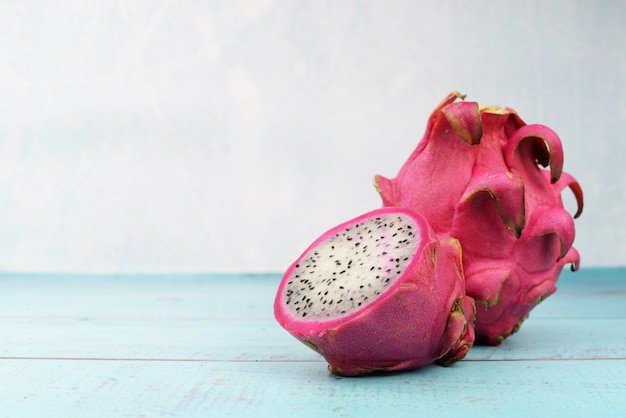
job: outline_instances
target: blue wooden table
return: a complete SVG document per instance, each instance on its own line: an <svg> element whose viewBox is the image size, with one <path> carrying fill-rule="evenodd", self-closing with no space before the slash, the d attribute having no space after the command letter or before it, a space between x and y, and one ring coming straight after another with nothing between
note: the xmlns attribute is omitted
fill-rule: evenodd
<svg viewBox="0 0 626 418"><path fill-rule="evenodd" d="M498 347L474 347L465 359L448 368L432 366L414 371L346 379L330 375L322 358L285 332L273 319L272 304L280 275L181 275L159 276L0 275L0 417L88 417L183 417L187 416L322 417L404 416L425 417L549 416L555 414L570 416L626 416L626 269L583 269L576 273L564 272L558 282L559 291L536 308L518 333Z"/></svg>

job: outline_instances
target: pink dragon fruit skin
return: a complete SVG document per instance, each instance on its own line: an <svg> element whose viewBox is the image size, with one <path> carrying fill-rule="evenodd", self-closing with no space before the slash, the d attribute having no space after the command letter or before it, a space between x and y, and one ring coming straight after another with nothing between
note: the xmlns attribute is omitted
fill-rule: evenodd
<svg viewBox="0 0 626 418"><path fill-rule="evenodd" d="M315 241L286 271L279 286L274 303L274 313L279 324L295 337L325 358L332 373L345 376L357 376L376 371L390 371L411 369L434 363L447 366L464 357L473 344L475 311L473 300L466 295L458 241L451 239L437 240L431 227L423 216L407 208L381 208L360 216L331 229ZM331 245L336 254L327 253L328 241L348 230L360 236L349 242L359 241L361 233L357 233L359 227L370 229L371 221L391 216L413 231L415 246L395 279L384 290L370 298L368 302L345 313L329 313L327 317L309 318L306 313L294 311L293 304L321 295L319 306L327 306L328 298L358 298L349 294L340 295L334 282L329 295L321 305L326 285L314 279L313 269L325 268L324 263L333 266L340 254L351 254L340 259L343 267L352 262L352 251L368 245L372 248L378 244L377 231L384 238L394 232L389 229L375 230L373 238L345 251L346 241ZM354 259L352 280L363 281L358 287L368 287L376 271L367 258L359 271L357 266L359 260ZM371 249L371 259L389 251L391 263L395 263L393 249ZM296 296L293 292L293 286L298 277L303 284ZM336 272L328 270L323 277L333 277ZM308 276L303 275L309 268L312 274ZM306 304L311 310L320 309Z"/></svg>
<svg viewBox="0 0 626 418"><path fill-rule="evenodd" d="M497 345L519 328L534 306L556 291L555 283L564 265L571 262L573 271L578 268L579 254L572 246L574 239L574 223L571 215L564 209L560 193L566 187L570 187L578 203L577 217L581 214L583 205L582 188L571 175L562 172L563 154L560 139L552 130L542 125L526 125L512 109L492 106L482 107L472 102L456 102L462 96L455 92L447 96L436 108L429 119L425 135L395 178L391 180L376 175L375 184L385 206L409 207L425 215L439 237L454 237L461 242L467 294L476 300L476 341Z"/></svg>

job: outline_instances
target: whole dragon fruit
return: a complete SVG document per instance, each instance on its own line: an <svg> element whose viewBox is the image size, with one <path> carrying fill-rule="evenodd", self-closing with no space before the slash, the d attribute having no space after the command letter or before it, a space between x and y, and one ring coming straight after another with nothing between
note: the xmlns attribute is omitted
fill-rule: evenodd
<svg viewBox="0 0 626 418"><path fill-rule="evenodd" d="M481 106L475 102L455 101L466 98L454 91L441 102L430 116L424 137L393 180L377 175L375 185L382 198L384 206L409 207L424 215L439 237L453 237L460 240L467 292L476 302L476 340L494 345L518 330L532 308L556 290L555 283L564 265L571 262L573 271L579 268L579 254L572 246L574 238L574 224L571 214L564 209L560 192L570 186L578 203L577 217L581 214L583 205L582 188L572 176L562 172L563 154L560 139L552 130L542 125L526 125L513 109L494 106Z"/></svg>
<svg viewBox="0 0 626 418"><path fill-rule="evenodd" d="M331 372L338 375L355 376L378 370L390 371L415 368L432 363L448 365L464 357L474 342L474 301L466 295L458 241L454 239L438 240L424 217L407 208L383 208L365 214L331 229L315 241L286 271L279 286L274 303L275 316L280 325L327 360Z"/></svg>

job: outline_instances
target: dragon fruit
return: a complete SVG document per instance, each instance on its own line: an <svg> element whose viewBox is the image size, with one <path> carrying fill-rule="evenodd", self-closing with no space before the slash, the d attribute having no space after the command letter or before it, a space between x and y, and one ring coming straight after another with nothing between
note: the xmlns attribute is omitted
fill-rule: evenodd
<svg viewBox="0 0 626 418"><path fill-rule="evenodd" d="M375 371L388 371L410 369L433 363L447 366L464 357L474 343L474 301L466 295L459 242L450 238L438 240L424 216L405 208L381 208L360 216L331 229L315 241L286 271L279 286L274 303L275 317L282 327L325 358L332 373L347 376L356 376Z"/></svg>
<svg viewBox="0 0 626 418"><path fill-rule="evenodd" d="M465 97L454 91L439 104L429 118L425 135L395 178L390 180L379 175L375 176L375 185L385 206L412 208L425 216L439 238L454 237L460 241L467 294L476 301L476 341L496 345L517 331L530 312L537 304L556 291L555 283L564 265L571 264L572 270L578 270L579 254L572 246L575 234L573 218L563 205L560 192L568 186L573 192L579 206L574 218L582 213L583 195L579 183L570 175L562 171L563 153L560 139L554 131L543 125L526 125L513 109L494 106L481 106L474 102L456 101Z"/></svg>

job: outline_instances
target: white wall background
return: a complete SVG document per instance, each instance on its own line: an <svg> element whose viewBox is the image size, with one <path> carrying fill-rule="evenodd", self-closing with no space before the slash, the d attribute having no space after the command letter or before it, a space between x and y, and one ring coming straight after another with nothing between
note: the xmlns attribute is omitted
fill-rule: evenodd
<svg viewBox="0 0 626 418"><path fill-rule="evenodd" d="M393 177L421 137L430 110L452 89L467 93L470 100L514 107L527 123L544 123L560 133L565 149L565 170L577 176L585 191L586 209L577 223L576 247L581 251L583 267L626 265L626 140L626 3L617 1L355 1L4 1L0 1L0 270L35 272L164 272L282 271L311 241L328 228L381 204L370 180L376 172Z"/></svg>

